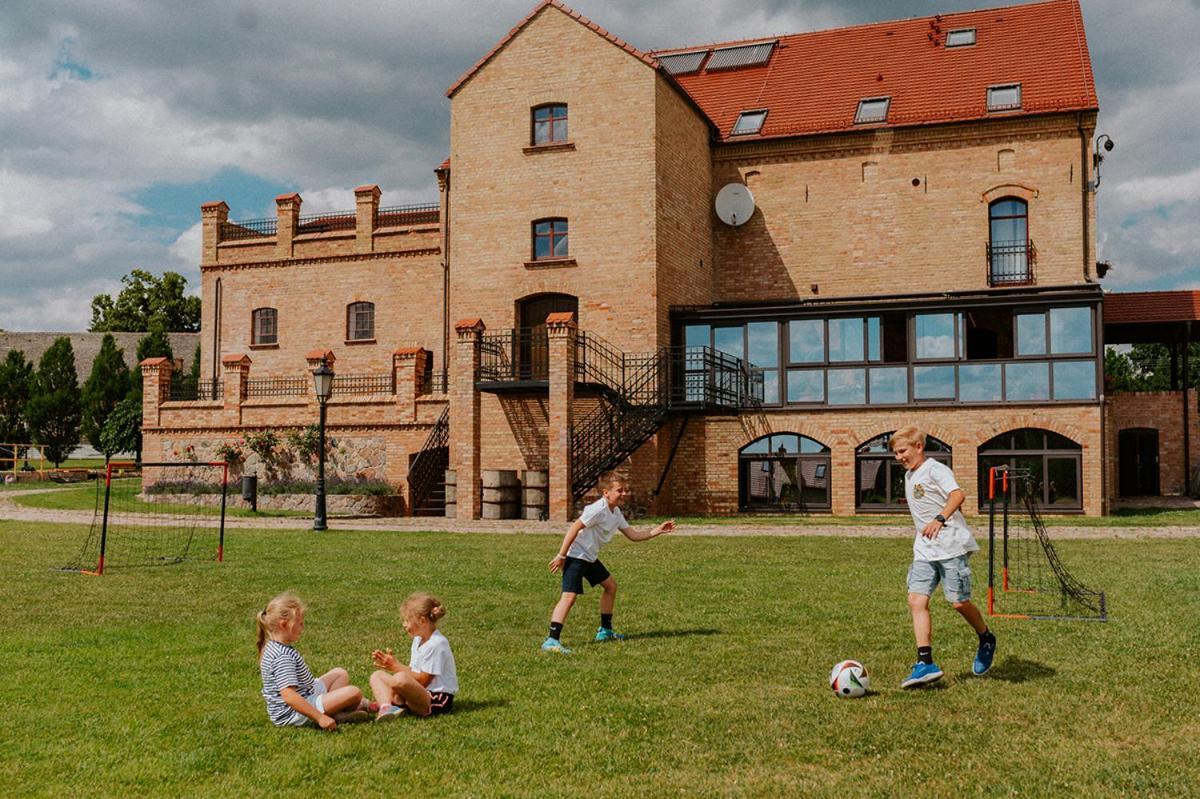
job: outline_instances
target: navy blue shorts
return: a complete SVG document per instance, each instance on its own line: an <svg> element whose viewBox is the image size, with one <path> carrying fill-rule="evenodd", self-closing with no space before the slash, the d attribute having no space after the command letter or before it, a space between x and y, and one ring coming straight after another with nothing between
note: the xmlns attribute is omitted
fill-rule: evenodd
<svg viewBox="0 0 1200 799"><path fill-rule="evenodd" d="M443 692L431 692L431 706L430 715L435 715L449 713L453 707L454 694Z"/></svg>
<svg viewBox="0 0 1200 799"><path fill-rule="evenodd" d="M577 558L567 557L562 570L562 593L584 594L583 579L587 579L590 585L594 587L610 577L610 574L603 564L598 560L591 562Z"/></svg>

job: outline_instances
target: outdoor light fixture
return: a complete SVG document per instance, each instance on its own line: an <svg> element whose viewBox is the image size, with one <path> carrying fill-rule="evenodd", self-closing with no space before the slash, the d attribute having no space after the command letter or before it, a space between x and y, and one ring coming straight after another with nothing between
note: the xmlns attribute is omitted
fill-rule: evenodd
<svg viewBox="0 0 1200 799"><path fill-rule="evenodd" d="M322 360L321 364L312 372L315 392L319 405L319 425L318 470L316 489L316 502L313 526L314 531L322 531L327 529L326 516L325 473L325 441L326 409L327 403L332 394L334 373L326 361Z"/></svg>
<svg viewBox="0 0 1200 799"><path fill-rule="evenodd" d="M1093 192L1097 190L1100 184L1101 174L1100 167L1105 157L1101 150L1102 148L1105 153L1110 152L1114 149L1115 145L1113 141L1107 134L1098 137L1095 141L1093 160L1093 165L1095 174L1095 178L1090 187Z"/></svg>

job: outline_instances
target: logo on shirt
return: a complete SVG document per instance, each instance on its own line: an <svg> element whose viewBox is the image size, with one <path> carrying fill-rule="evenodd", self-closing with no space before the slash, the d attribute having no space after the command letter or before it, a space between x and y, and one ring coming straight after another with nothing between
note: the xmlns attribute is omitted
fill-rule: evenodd
<svg viewBox="0 0 1200 799"><path fill-rule="evenodd" d="M918 483L913 486L913 495L915 499L922 499L925 495L925 490L922 484Z"/></svg>

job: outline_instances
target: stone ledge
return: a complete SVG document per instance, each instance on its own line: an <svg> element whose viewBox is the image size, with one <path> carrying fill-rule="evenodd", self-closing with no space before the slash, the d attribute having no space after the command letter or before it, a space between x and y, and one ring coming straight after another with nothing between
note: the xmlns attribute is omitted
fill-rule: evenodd
<svg viewBox="0 0 1200 799"><path fill-rule="evenodd" d="M327 513L331 515L377 517L391 517L404 516L406 500L400 495L362 495L326 494ZM260 495L257 504L258 510L275 510L314 511L315 495L303 494ZM182 504L198 504L220 507L221 495L209 495L143 494L138 497L147 502L167 501ZM249 507L249 503L245 501L231 488L227 498L227 507L236 508Z"/></svg>

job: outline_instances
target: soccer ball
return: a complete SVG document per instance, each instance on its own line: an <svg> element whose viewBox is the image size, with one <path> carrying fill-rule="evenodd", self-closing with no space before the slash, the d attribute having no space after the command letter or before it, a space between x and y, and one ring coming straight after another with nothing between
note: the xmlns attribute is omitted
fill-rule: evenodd
<svg viewBox="0 0 1200 799"><path fill-rule="evenodd" d="M855 698L864 696L869 689L869 677L866 669L860 662L853 660L844 660L834 666L830 676L830 685L836 696L844 698Z"/></svg>

